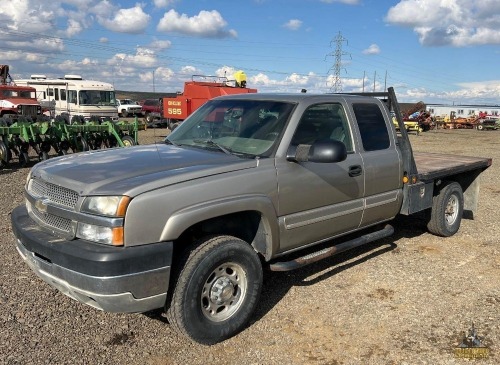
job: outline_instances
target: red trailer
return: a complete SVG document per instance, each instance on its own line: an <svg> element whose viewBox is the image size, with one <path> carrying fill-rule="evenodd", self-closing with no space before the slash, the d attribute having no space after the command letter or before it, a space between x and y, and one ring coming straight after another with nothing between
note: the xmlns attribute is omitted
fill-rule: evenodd
<svg viewBox="0 0 500 365"><path fill-rule="evenodd" d="M171 130L207 101L218 96L235 94L250 93L256 93L257 89L246 88L246 76L243 71L239 71L234 75L236 79L231 81L224 77L194 75L191 81L185 82L184 88L184 92L179 94L175 97L167 97L161 98L162 118L167 120L167 124ZM195 78L200 78L205 81L195 81Z"/></svg>

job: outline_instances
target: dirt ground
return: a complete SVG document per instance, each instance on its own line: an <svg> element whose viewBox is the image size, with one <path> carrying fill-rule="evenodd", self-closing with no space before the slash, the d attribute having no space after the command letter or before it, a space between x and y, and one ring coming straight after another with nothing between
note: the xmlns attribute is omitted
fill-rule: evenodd
<svg viewBox="0 0 500 365"><path fill-rule="evenodd" d="M410 136L414 150L486 157L493 157L493 165L482 174L479 210L474 220L463 220L460 231L452 238L440 238L427 233L422 220L417 217L398 218L394 223L396 231L394 236L292 272L280 273L267 271L260 304L249 326L240 334L222 343L209 347L196 344L174 334L160 312L144 314L118 314L104 313L76 302L53 289L36 277L22 261L15 248L10 223L10 211L23 201L23 185L29 169L16 167L0 170L0 233L0 364L142 364L159 365L182 364L437 364L500 364L500 226L497 213L500 209L500 131L438 130ZM455 357L454 351L473 322L484 346L489 349L489 358L470 360ZM169 132L165 129L150 129L140 132L139 141L143 144L159 141Z"/></svg>

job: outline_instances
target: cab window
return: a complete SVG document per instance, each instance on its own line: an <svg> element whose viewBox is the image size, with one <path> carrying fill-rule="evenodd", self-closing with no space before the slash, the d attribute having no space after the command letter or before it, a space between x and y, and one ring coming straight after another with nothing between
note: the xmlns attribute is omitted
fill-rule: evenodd
<svg viewBox="0 0 500 365"><path fill-rule="evenodd" d="M387 149L390 145L390 141L385 119L380 108L377 104L369 103L353 103L353 109L360 132L362 144L365 151L373 151Z"/></svg>
<svg viewBox="0 0 500 365"><path fill-rule="evenodd" d="M344 143L348 152L353 152L353 146L348 123L344 109L340 103L324 103L311 106L306 110L302 116L298 126L292 139L291 145L296 146L300 144L312 145L314 142L321 141L335 140Z"/></svg>

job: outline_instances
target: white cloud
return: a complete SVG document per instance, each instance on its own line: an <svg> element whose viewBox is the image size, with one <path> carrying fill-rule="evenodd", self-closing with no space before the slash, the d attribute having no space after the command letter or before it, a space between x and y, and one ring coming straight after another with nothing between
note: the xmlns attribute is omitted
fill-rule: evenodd
<svg viewBox="0 0 500 365"><path fill-rule="evenodd" d="M215 75L219 77L225 77L228 79L232 79L234 74L237 70L233 67L228 66L224 66L216 70Z"/></svg>
<svg viewBox="0 0 500 365"><path fill-rule="evenodd" d="M188 65L186 66L181 67L180 74L186 75L190 75L191 76L197 74L202 74L202 71L194 66Z"/></svg>
<svg viewBox="0 0 500 365"><path fill-rule="evenodd" d="M141 5L137 4L134 8L122 9L118 10L114 16L110 19L99 16L98 19L99 23L108 29L117 32L134 34L138 34L143 32L146 28L150 20L151 16L144 12Z"/></svg>
<svg viewBox="0 0 500 365"><path fill-rule="evenodd" d="M201 10L198 15L191 17L185 14L180 14L172 9L165 13L163 17L158 24L157 30L163 32L175 32L195 36L211 38L219 38L236 37L238 33L234 30L226 30L227 23L223 18L219 12L215 10L209 11Z"/></svg>
<svg viewBox="0 0 500 365"><path fill-rule="evenodd" d="M473 45L500 44L500 2L496 0L483 0L479 1L469 0L402 0L397 4L390 8L386 16L386 21L391 24L412 28L418 36L421 44L429 46L440 46L449 45L457 47L463 47Z"/></svg>
<svg viewBox="0 0 500 365"><path fill-rule="evenodd" d="M160 8L165 8L170 6L177 0L153 0L155 7Z"/></svg>
<svg viewBox="0 0 500 365"><path fill-rule="evenodd" d="M2 52L2 62L11 61L22 61L22 60L26 61L35 62L35 61L44 62L47 60L47 57L38 53L27 52L23 50L19 51L17 50L15 51L6 51Z"/></svg>
<svg viewBox="0 0 500 365"><path fill-rule="evenodd" d="M99 40L100 43L108 43L109 41L110 40L106 37L101 37Z"/></svg>
<svg viewBox="0 0 500 365"><path fill-rule="evenodd" d="M303 23L301 20L295 19L291 19L286 23L282 26L290 30L294 30L293 31L297 30L301 27Z"/></svg>
<svg viewBox="0 0 500 365"><path fill-rule="evenodd" d="M163 50L171 47L171 41L167 40L153 40L148 47L152 49L161 50Z"/></svg>
<svg viewBox="0 0 500 365"><path fill-rule="evenodd" d="M368 48L362 51L363 54L371 55L380 54L381 51L379 46L376 44L371 44Z"/></svg>
<svg viewBox="0 0 500 365"><path fill-rule="evenodd" d="M66 31L66 35L67 37L71 37L75 35L80 33L83 29L83 27L81 23L73 19L69 19L68 22L68 26Z"/></svg>
<svg viewBox="0 0 500 365"><path fill-rule="evenodd" d="M143 48L138 48L135 54L129 54L121 53L115 54L112 58L107 61L107 64L114 67L118 69L119 73L129 73L136 68L150 68L154 67L157 63L157 59L155 53L149 49Z"/></svg>
<svg viewBox="0 0 500 365"><path fill-rule="evenodd" d="M55 38L39 37L41 38L31 37L28 39L23 37L18 39L17 41L6 41L5 43L8 49L21 49L25 51L28 51L44 53L60 52L64 50L64 45L61 39Z"/></svg>

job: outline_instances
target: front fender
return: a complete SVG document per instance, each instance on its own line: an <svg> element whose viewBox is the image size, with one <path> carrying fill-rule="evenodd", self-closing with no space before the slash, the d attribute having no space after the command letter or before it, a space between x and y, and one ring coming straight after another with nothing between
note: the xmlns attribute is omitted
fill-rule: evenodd
<svg viewBox="0 0 500 365"><path fill-rule="evenodd" d="M261 226L265 233L265 243L258 239L251 244L268 260L278 251L279 245L279 229L276 211L272 202L267 196L259 195L249 195L247 196L231 197L202 203L181 209L170 216L163 229L160 239L162 241L174 240L190 227L203 221L229 214L247 211L256 211L260 213L261 217Z"/></svg>

